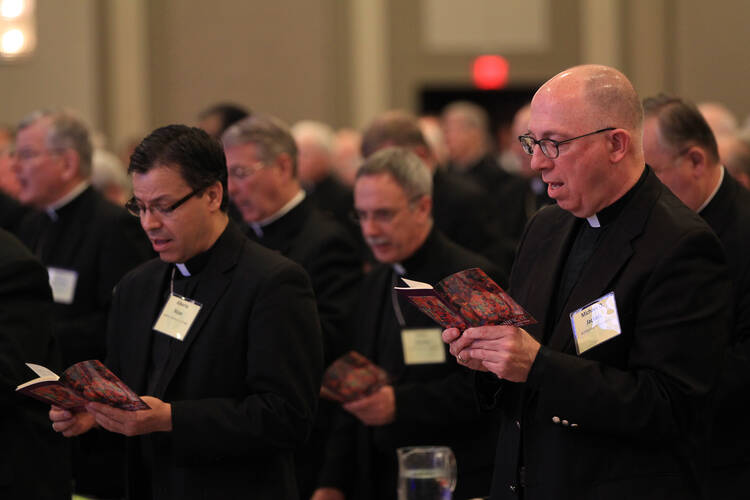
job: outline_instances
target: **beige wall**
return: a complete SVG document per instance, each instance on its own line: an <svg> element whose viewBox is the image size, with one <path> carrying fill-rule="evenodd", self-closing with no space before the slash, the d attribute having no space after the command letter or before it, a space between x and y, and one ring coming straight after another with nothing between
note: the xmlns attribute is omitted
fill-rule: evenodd
<svg viewBox="0 0 750 500"><path fill-rule="evenodd" d="M167 122L193 122L199 109L217 101L229 100L294 121L304 118L320 119L339 127L347 124L364 125L374 114L388 107L415 108L419 88L425 84L470 85L468 66L478 50L436 50L423 35L429 20L423 9L444 0L245 0L38 0L38 51L31 59L12 64L0 62L0 89L4 96L0 122L15 122L33 108L64 105L76 108L97 127L103 129L117 146L126 138ZM745 83L750 80L750 65L745 62L746 20L750 18L750 3L736 0L532 0L549 8L548 47L525 50L518 46L501 50L511 63L511 85L533 85L567 66L589 61L616 64L629 75L643 96L664 90L696 100L714 99L725 102L743 118L750 113L750 96ZM497 22L519 22L518 0L490 0L508 3L509 16ZM495 5L486 0L468 0L476 5Z"/></svg>

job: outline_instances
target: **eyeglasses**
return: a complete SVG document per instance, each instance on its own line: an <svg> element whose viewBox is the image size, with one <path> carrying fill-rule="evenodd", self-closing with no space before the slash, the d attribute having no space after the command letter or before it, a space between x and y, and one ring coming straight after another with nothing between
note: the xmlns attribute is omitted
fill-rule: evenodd
<svg viewBox="0 0 750 500"><path fill-rule="evenodd" d="M228 176L232 178L239 179L243 179L253 175L257 172L262 169L266 166L263 162L257 162L249 166L240 166L242 165L233 166L228 169Z"/></svg>
<svg viewBox="0 0 750 500"><path fill-rule="evenodd" d="M37 151L29 149L20 149L14 152L10 148L9 153L14 155L16 159L20 162L26 162L32 160L45 154L59 154L63 151L59 149L45 149Z"/></svg>
<svg viewBox="0 0 750 500"><path fill-rule="evenodd" d="M169 216L179 207L189 200L189 199L205 189L205 187L202 187L191 192L177 201L169 205L152 205L148 206L144 205L138 201L134 197L126 202L125 207L132 216L141 217L148 211L153 215L156 213L162 216Z"/></svg>
<svg viewBox="0 0 750 500"><path fill-rule="evenodd" d="M360 224L367 222L369 220L378 224L390 224L395 218L404 208L395 209L385 208L368 211L355 209L350 212L350 217L355 223ZM412 207L415 201L419 200L423 196L419 195L412 198L408 201L407 207Z"/></svg>
<svg viewBox="0 0 750 500"><path fill-rule="evenodd" d="M597 134L608 131L615 130L615 127L608 127L599 130L561 141L557 141L547 138L543 138L538 140L531 136L527 135L522 135L518 137L524 151L529 155L533 155L535 145L539 145L542 152L548 159L556 159L559 155L559 146L581 138Z"/></svg>

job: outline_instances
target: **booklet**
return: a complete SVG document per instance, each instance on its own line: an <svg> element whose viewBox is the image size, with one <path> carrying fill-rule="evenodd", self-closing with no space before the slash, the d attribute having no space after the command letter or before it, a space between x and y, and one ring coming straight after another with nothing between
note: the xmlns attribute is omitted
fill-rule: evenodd
<svg viewBox="0 0 750 500"><path fill-rule="evenodd" d="M457 328L463 331L467 328L488 325L510 325L518 327L538 322L510 297L507 293L479 268L471 268L453 274L445 278L433 287L429 284L402 278L407 287L394 287L398 293L405 296L424 313L444 328Z"/></svg>
<svg viewBox="0 0 750 500"><path fill-rule="evenodd" d="M386 372L357 351L351 351L332 363L323 375L321 391L321 396L327 399L340 402L349 402L373 393L388 383L388 376Z"/></svg>
<svg viewBox="0 0 750 500"><path fill-rule="evenodd" d="M17 391L51 405L55 405L69 410L78 411L84 410L87 402L98 402L129 411L149 409L148 405L133 391L112 372L98 360L88 360L74 364L60 376L45 367L36 364L26 363L28 367L36 373L39 377L18 386Z"/></svg>

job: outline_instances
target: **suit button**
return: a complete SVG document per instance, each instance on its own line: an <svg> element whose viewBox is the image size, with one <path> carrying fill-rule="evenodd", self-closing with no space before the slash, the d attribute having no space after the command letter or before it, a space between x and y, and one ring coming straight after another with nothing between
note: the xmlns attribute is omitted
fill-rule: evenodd
<svg viewBox="0 0 750 500"><path fill-rule="evenodd" d="M509 487L510 491L514 493L516 493L517 489L516 485L511 484Z"/></svg>
<svg viewBox="0 0 750 500"><path fill-rule="evenodd" d="M521 428L521 424L519 420L516 420L515 423L516 427L519 429Z"/></svg>
<svg viewBox="0 0 750 500"><path fill-rule="evenodd" d="M566 420L562 420L562 422L561 422L563 426L569 426L569 422Z"/></svg>
<svg viewBox="0 0 750 500"><path fill-rule="evenodd" d="M552 422L556 424L558 424L562 421L561 420L558 416L553 416L552 418Z"/></svg>

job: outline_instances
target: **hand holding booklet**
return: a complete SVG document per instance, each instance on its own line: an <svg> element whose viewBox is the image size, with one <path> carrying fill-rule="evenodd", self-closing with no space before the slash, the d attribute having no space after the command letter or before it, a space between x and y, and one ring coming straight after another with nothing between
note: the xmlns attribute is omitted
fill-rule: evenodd
<svg viewBox="0 0 750 500"><path fill-rule="evenodd" d="M424 313L444 328L457 328L462 331L471 327L490 325L503 325L522 326L538 322L517 303L480 268L471 268L453 274L445 278L433 287L429 284L402 278L407 287L394 287L398 293L405 296Z"/></svg>
<svg viewBox="0 0 750 500"><path fill-rule="evenodd" d="M332 363L323 376L321 391L321 397L343 403L355 400L373 393L388 383L388 375L384 370L373 363L366 357L355 351L351 351Z"/></svg>
<svg viewBox="0 0 750 500"><path fill-rule="evenodd" d="M90 360L77 363L68 368L61 376L42 366L29 363L25 364L37 374L37 378L20 385L15 390L19 392L49 404L73 411L80 411L85 409L85 405L89 402L98 402L129 411L149 409L148 405L133 391L103 364L97 360Z"/></svg>

